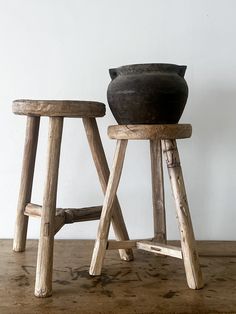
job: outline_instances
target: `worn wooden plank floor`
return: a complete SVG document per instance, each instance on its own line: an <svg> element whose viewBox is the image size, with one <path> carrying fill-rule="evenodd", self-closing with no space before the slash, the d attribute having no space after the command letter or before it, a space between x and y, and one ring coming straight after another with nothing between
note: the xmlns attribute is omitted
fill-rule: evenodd
<svg viewBox="0 0 236 314"><path fill-rule="evenodd" d="M92 241L55 241L53 284L53 296L46 299L35 298L33 294L36 264L37 241L28 241L27 251L23 253L15 253L11 251L12 240L0 240L0 314L11 313L127 313L236 313L236 242L228 242L200 243L199 248L202 255L200 259L206 285L202 290L194 291L187 288L182 261L174 258L156 256L142 251L135 251L135 262L120 262L117 251L108 251L106 258L102 276L93 278L88 275L88 271L93 243Z"/></svg>

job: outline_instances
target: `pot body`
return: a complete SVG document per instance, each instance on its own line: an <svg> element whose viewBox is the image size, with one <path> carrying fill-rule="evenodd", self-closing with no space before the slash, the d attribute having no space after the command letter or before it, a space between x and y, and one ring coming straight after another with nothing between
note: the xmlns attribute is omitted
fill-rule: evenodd
<svg viewBox="0 0 236 314"><path fill-rule="evenodd" d="M109 70L112 80L108 86L107 97L110 108L118 124L173 124L178 122L183 112L188 96L188 87L184 77L186 66L181 66L173 64L163 64L158 63L154 64L139 64L123 66L118 68Z"/></svg>

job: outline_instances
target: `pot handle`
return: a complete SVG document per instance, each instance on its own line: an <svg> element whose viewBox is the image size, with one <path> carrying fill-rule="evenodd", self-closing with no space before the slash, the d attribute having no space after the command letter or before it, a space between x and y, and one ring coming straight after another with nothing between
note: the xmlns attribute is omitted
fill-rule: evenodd
<svg viewBox="0 0 236 314"><path fill-rule="evenodd" d="M112 80L114 80L117 76L117 70L114 68L110 69L109 68L109 73Z"/></svg>
<svg viewBox="0 0 236 314"><path fill-rule="evenodd" d="M188 66L182 65L180 66L179 67L178 74L182 77L184 77L187 67Z"/></svg>

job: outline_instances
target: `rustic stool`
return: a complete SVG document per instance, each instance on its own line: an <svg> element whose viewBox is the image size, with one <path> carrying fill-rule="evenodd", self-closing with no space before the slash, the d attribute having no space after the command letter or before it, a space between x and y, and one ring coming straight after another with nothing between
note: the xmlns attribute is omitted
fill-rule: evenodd
<svg viewBox="0 0 236 314"><path fill-rule="evenodd" d="M109 176L109 171L98 129L95 118L105 116L105 105L98 102L83 101L29 100L17 100L13 102L13 111L15 114L26 115L27 119L26 134L24 152L22 173L18 203L16 224L13 250L17 252L24 251L26 242L28 220L28 216L41 216L41 227L38 251L35 290L35 295L39 297L46 297L52 295L52 282L53 250L54 236L62 227L65 224L81 221L94 220L100 218L102 206L78 209L56 209L56 204L58 173L61 141L64 117L78 118L82 118L90 148L104 194L106 189ZM49 127L47 161L46 178L44 193L43 203L42 207L31 203L31 195L38 138L39 125L41 116L49 116ZM115 199L113 204L114 208L112 219L115 233L118 239L123 240L127 240L128 236L118 200L115 195ZM133 257L131 249L120 250L120 257L125 260L131 260Z"/></svg>
<svg viewBox="0 0 236 314"><path fill-rule="evenodd" d="M136 248L158 254L166 255L178 258L183 259L188 284L191 289L198 289L203 287L202 277L191 220L183 178L177 146L176 139L187 138L191 137L192 129L190 124L175 124L173 125L117 125L108 127L108 134L110 138L117 140L117 144L111 171L104 200L97 237L95 244L89 273L92 275L100 275L106 249ZM150 140L152 179L153 206L154 216L154 238L150 240L108 241L108 236L111 217L114 213L113 201L117 190L120 178L128 140ZM164 154L166 161L176 207L177 216L181 238L181 248L171 246L166 244L166 229L162 162L162 150Z"/></svg>

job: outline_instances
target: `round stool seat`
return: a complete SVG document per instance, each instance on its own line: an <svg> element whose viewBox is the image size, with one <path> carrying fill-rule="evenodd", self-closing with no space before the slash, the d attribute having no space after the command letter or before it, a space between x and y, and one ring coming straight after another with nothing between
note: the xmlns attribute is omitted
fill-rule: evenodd
<svg viewBox="0 0 236 314"><path fill-rule="evenodd" d="M113 125L108 127L108 136L112 139L116 139L123 140L121 139L134 140L138 140L142 139L144 140L149 139L154 140L163 139L180 139L187 138L191 137L192 131L192 126L189 124L156 124L154 125Z"/></svg>
<svg viewBox="0 0 236 314"><path fill-rule="evenodd" d="M13 113L21 115L34 116L64 117L101 117L105 115L105 106L103 103L91 101L85 101L63 100L28 100L24 99L22 100L17 100L13 101Z"/></svg>

